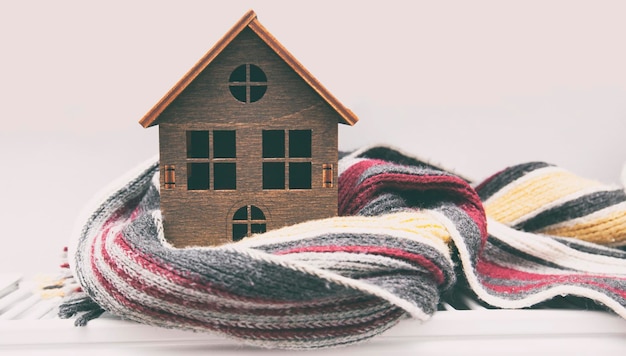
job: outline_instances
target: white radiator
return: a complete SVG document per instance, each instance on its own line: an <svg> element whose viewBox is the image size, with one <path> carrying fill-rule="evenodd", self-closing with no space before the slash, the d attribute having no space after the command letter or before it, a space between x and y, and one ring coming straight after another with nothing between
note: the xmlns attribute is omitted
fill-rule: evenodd
<svg viewBox="0 0 626 356"><path fill-rule="evenodd" d="M386 354L401 355L561 355L626 355L626 321L607 312L561 308L557 309L507 310L486 309L468 297L462 296L453 302L442 303L438 312L427 323L405 320L387 332L363 344L343 348L306 352L306 355L357 355L361 356ZM107 314L83 327L74 327L73 320L61 320L55 315L60 299L40 297L28 280L22 280L19 275L0 275L0 355L140 355L265 355L292 354L292 351L267 350L244 346L237 342L214 335L158 328L123 320Z"/></svg>

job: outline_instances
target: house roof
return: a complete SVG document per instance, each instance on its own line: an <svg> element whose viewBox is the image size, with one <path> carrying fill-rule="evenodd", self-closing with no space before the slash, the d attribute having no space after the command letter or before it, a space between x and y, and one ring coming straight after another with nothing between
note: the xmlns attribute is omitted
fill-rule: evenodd
<svg viewBox="0 0 626 356"><path fill-rule="evenodd" d="M358 121L358 117L349 109L342 104L281 44L271 35L267 29L260 24L254 11L250 10L197 62L176 84L175 84L139 122L145 128L155 125L158 117L184 90L231 42L243 29L249 28L255 33L316 92L338 113L341 118L340 123L353 125Z"/></svg>

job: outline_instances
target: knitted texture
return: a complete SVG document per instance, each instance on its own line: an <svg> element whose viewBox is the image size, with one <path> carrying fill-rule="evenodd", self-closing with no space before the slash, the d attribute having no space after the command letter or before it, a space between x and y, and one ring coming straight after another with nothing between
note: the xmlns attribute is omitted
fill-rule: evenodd
<svg viewBox="0 0 626 356"><path fill-rule="evenodd" d="M509 168L484 181L475 191L465 179L388 147L374 147L352 153L339 161L339 217L308 222L271 231L234 243L216 247L171 248L164 239L159 208L158 163L153 164L106 198L87 220L74 249L71 265L84 291L76 294L61 306L60 315L67 318L78 314L77 323L82 325L105 310L128 319L162 327L214 332L262 347L293 349L321 348L356 343L382 333L407 316L426 321L436 310L441 296L460 279L483 301L496 307L511 308L529 307L558 295L573 295L593 299L626 318L626 253L620 249L571 238L538 234L534 231L578 237L576 231L585 231L584 239L613 246L624 244L624 191L584 180L565 173L539 178L548 165L537 163ZM486 217L481 197L490 216Z"/></svg>

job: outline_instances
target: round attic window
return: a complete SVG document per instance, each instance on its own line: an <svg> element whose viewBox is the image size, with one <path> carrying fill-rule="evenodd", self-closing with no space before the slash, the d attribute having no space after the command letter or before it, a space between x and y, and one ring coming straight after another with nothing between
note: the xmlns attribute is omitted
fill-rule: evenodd
<svg viewBox="0 0 626 356"><path fill-rule="evenodd" d="M264 95L267 89L267 78L265 74L258 66L251 64L243 64L234 69L229 78L229 88L232 95L239 101L245 103L251 103L260 100Z"/></svg>

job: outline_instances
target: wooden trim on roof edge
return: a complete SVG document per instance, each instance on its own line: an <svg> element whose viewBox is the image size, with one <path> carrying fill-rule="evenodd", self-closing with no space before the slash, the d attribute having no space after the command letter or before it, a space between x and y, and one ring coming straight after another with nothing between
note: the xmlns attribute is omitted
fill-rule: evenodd
<svg viewBox="0 0 626 356"><path fill-rule="evenodd" d="M338 101L308 70L261 24L256 18L248 26L275 52L313 89L343 118L345 124L354 125L358 120L355 114Z"/></svg>
<svg viewBox="0 0 626 356"><path fill-rule="evenodd" d="M260 24L254 11L249 10L175 85L159 100L155 106L150 109L139 122L145 128L155 125L158 117L182 92L222 51L244 28L248 27L252 30L316 92L341 116L344 124L354 125L358 121L358 117L350 110L342 104L279 42L265 27Z"/></svg>

